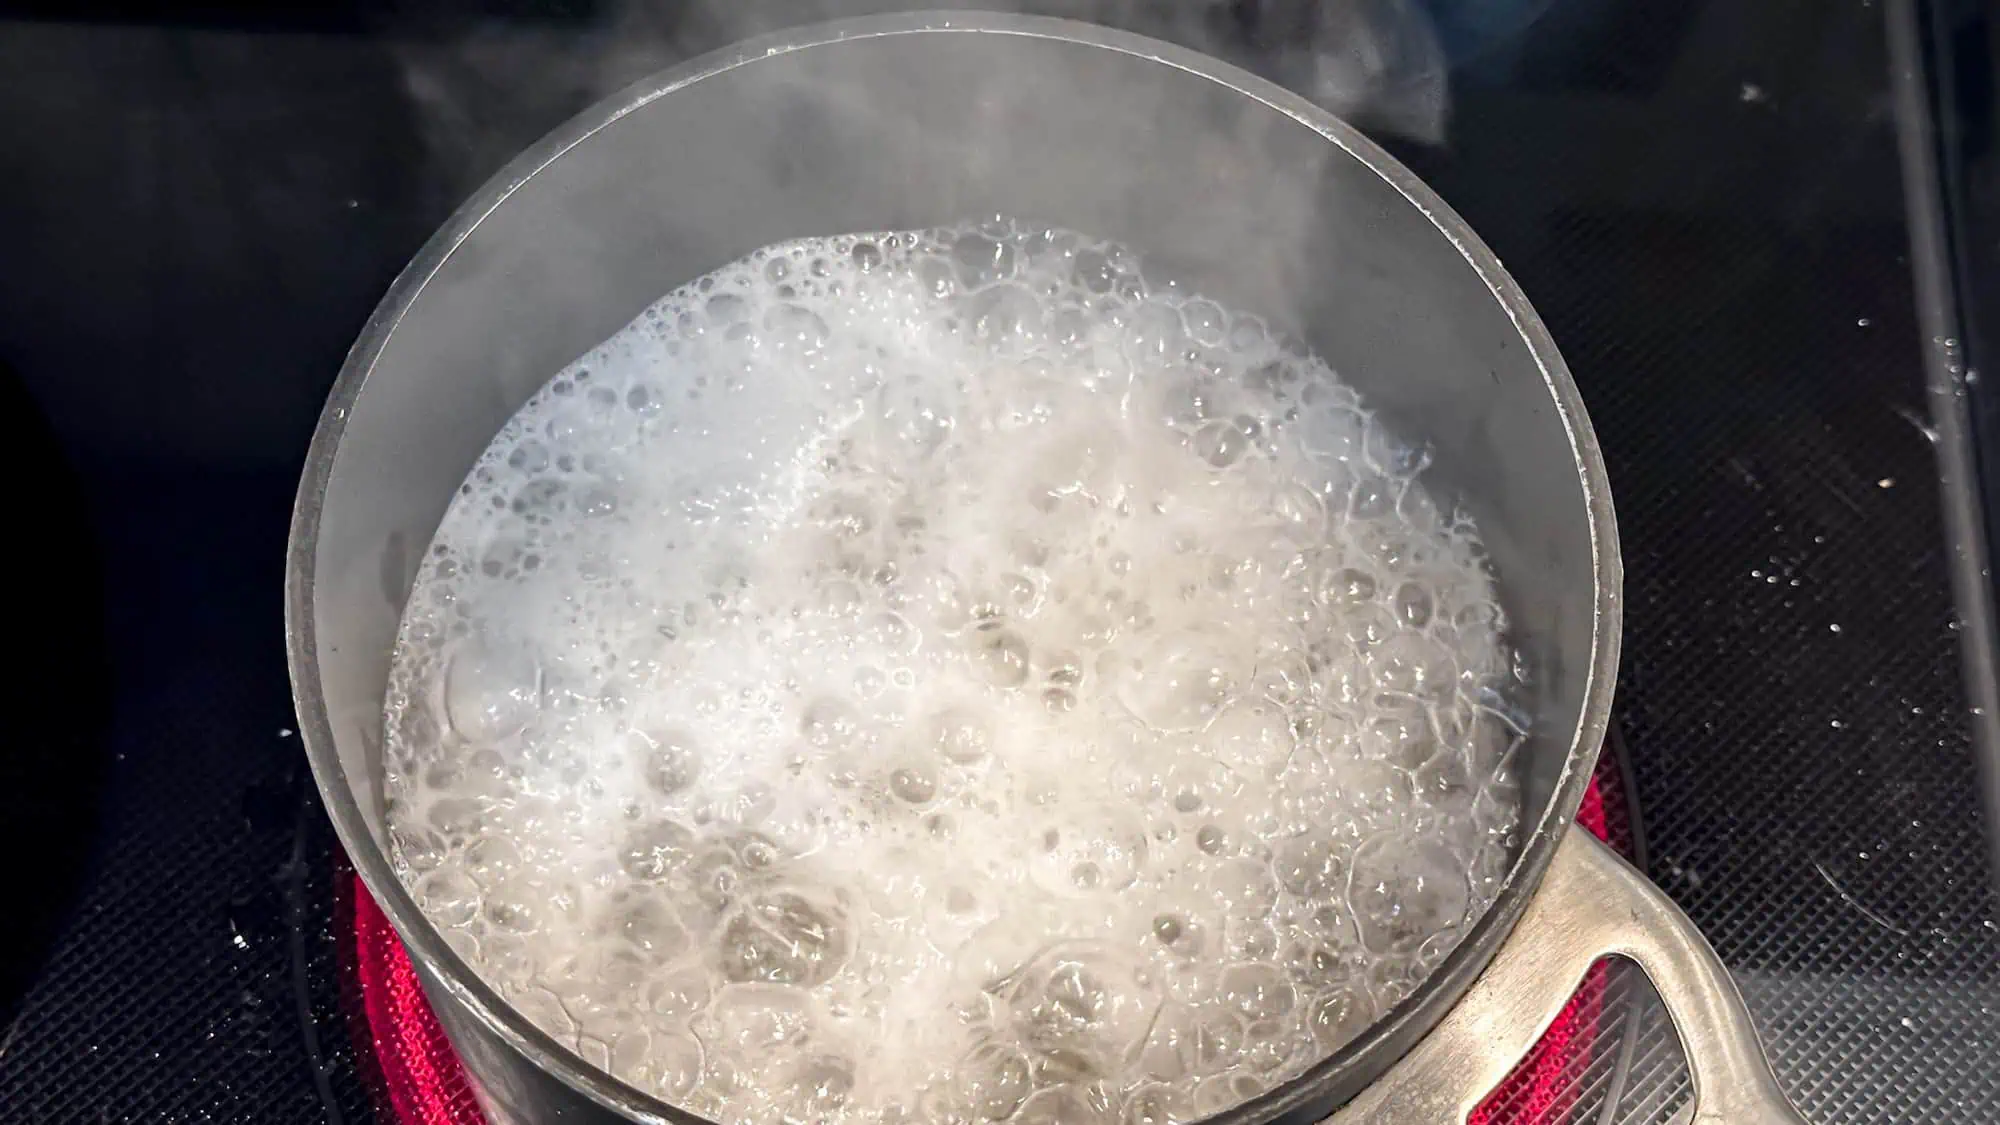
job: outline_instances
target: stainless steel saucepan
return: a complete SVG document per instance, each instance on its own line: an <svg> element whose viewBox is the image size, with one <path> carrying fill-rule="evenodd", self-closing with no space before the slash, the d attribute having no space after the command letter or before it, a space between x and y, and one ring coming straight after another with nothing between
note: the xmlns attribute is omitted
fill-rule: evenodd
<svg viewBox="0 0 2000 1125"><path fill-rule="evenodd" d="M1428 188L1349 126L1245 72L1166 44L1070 22L959 14L866 19L749 43L660 75L584 113L516 160L459 211L399 278L347 358L312 444L291 533L287 596L291 672L308 755L341 841L407 948L495 1123L696 1121L607 1075L541 1032L475 975L420 912L385 857L380 764L383 693L396 626L422 554L465 473L499 427L549 375L678 285L761 246L800 236L939 225L999 213L1122 241L1196 289L1296 330L1398 428L1432 443L1436 475L1479 519L1530 675L1534 738L1523 748L1524 840L1499 899L1422 988L1306 1074L1215 1121L1460 1122L1533 1043L1598 957L1632 958L1656 983L1691 1058L1698 1122L1797 1122L1760 1051L1749 1017L1722 964L1665 895L1572 823L1608 722L1620 635L1620 558L1605 470L1575 387L1541 322L1492 254Z"/></svg>

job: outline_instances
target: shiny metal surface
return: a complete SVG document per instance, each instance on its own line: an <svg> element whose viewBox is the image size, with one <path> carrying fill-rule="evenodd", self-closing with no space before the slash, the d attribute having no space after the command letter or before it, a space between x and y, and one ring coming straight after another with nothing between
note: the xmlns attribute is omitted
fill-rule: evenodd
<svg viewBox="0 0 2000 1125"><path fill-rule="evenodd" d="M1685 1049L1696 1092L1690 1125L1805 1125L1779 1086L1762 1050L1741 995L1713 950L1669 898L1609 847L1580 829L1567 833L1528 908L1487 970L1424 1040L1324 1125L1458 1125L1494 1089L1555 1019L1593 963L1610 955L1636 961L1657 989Z"/></svg>
<svg viewBox="0 0 2000 1125"><path fill-rule="evenodd" d="M1299 333L1402 430L1433 442L1437 476L1480 521L1530 676L1535 734L1520 752L1529 831L1500 899L1424 987L1346 1047L1290 1084L1215 1120L1240 1122L1323 1114L1361 1091L1438 1024L1506 941L1565 840L1607 723L1618 647L1620 570L1608 486L1590 426L1553 342L1491 253L1429 190L1354 130L1283 91L1210 59L1149 40L1057 20L951 15L861 20L749 43L645 82L580 116L505 169L454 217L399 278L352 350L316 432L297 503L288 563L287 612L293 689L313 770L347 852L420 966L435 1006L498 1122L692 1120L597 1070L529 1024L473 974L422 916L384 856L379 785L381 703L394 632L420 556L462 477L492 434L547 376L676 285L760 246L801 235L931 225L997 212L1122 240L1193 287ZM1691 1015L1739 1018L1727 1005Z"/></svg>

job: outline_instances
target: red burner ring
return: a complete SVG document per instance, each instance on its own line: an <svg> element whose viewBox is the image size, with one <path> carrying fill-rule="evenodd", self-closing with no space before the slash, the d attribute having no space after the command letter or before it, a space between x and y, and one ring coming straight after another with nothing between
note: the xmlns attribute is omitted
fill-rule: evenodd
<svg viewBox="0 0 2000 1125"><path fill-rule="evenodd" d="M353 882L356 966L368 1041L360 1046L378 1064L387 1118L398 1125L486 1125L464 1071L426 999L405 950L379 908L356 878ZM1577 992L1534 1049L1470 1117L1468 1125L1540 1125L1562 1121L1578 1096L1571 1077L1587 1059L1575 1057L1595 1043L1610 974L1603 964L1591 968ZM1603 756L1578 813L1578 824L1625 850L1630 849L1623 795L1613 754Z"/></svg>

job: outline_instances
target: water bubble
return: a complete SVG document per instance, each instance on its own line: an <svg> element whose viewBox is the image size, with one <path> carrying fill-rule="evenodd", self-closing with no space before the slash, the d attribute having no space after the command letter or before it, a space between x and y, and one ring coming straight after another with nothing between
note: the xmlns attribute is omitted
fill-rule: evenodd
<svg viewBox="0 0 2000 1125"><path fill-rule="evenodd" d="M1361 750L1370 757L1404 769L1413 769L1425 762L1434 754L1436 747L1429 721L1420 713L1401 710L1374 718L1363 730L1360 741Z"/></svg>
<svg viewBox="0 0 2000 1125"><path fill-rule="evenodd" d="M663 962L677 957L691 947L692 941L686 929L671 909L657 898L642 895L629 899L616 913L615 931L637 950Z"/></svg>
<svg viewBox="0 0 2000 1125"><path fill-rule="evenodd" d="M575 1033L575 1023L554 993L544 988L527 988L508 996L514 1009L537 1027L560 1040L569 1040Z"/></svg>
<svg viewBox="0 0 2000 1125"><path fill-rule="evenodd" d="M1141 801L1165 805L1177 813L1188 815L1209 815L1226 806L1243 790L1244 780L1236 772L1215 759L1196 754L1179 754L1162 761L1143 751L1135 751L1132 759L1120 770L1122 791L1128 796Z"/></svg>
<svg viewBox="0 0 2000 1125"><path fill-rule="evenodd" d="M1246 1021L1265 1021L1278 1019L1290 1013L1296 1003L1296 994L1292 986L1273 965L1257 963L1234 965L1223 971L1220 983L1220 994L1225 1003Z"/></svg>
<svg viewBox="0 0 2000 1125"><path fill-rule="evenodd" d="M1288 1016L1253 1022L1246 1029L1246 1062L1249 1067L1266 1075L1288 1068L1294 1058L1302 1053L1302 1045L1297 1041L1294 1020Z"/></svg>
<svg viewBox="0 0 2000 1125"><path fill-rule="evenodd" d="M481 916L487 925L503 933L521 935L535 933L541 926L541 913L528 896L533 890L517 881L510 881L486 896L482 904Z"/></svg>
<svg viewBox="0 0 2000 1125"><path fill-rule="evenodd" d="M939 299L950 298L958 292L958 283L950 263L934 256L925 256L918 259L915 266L915 273L926 294Z"/></svg>
<svg viewBox="0 0 2000 1125"><path fill-rule="evenodd" d="M861 624L861 635L865 643L886 654L905 656L914 654L921 643L921 632L901 615L891 610L883 610L869 615Z"/></svg>
<svg viewBox="0 0 2000 1125"><path fill-rule="evenodd" d="M1280 485L1273 490L1269 503L1274 522L1282 534L1299 546L1309 546L1323 542L1327 533L1327 521L1324 501L1313 491L1301 483L1293 482Z"/></svg>
<svg viewBox="0 0 2000 1125"><path fill-rule="evenodd" d="M985 879L975 874L962 872L953 875L933 893L926 896L924 917L933 944L946 952L964 943L979 929L995 920L995 899Z"/></svg>
<svg viewBox="0 0 2000 1125"><path fill-rule="evenodd" d="M1198 1071L1198 1021L1192 1008L1185 1004L1167 1000L1160 1006L1139 1056L1139 1069L1145 1076L1161 1082L1177 1083Z"/></svg>
<svg viewBox="0 0 2000 1125"><path fill-rule="evenodd" d="M1455 802L1463 799L1471 789L1473 781L1471 770L1463 756L1456 751L1445 750L1436 754L1413 771L1415 791L1432 802Z"/></svg>
<svg viewBox="0 0 2000 1125"><path fill-rule="evenodd" d="M465 869L476 877L491 881L505 876L520 867L523 861L519 847L507 837L498 835L486 835L475 840L464 850Z"/></svg>
<svg viewBox="0 0 2000 1125"><path fill-rule="evenodd" d="M976 1046L958 1061L954 1069L958 1099L980 1119L1002 1121L1013 1115L1032 1092L1032 1085L1028 1060L1018 1051L1004 1045L988 1042Z"/></svg>
<svg viewBox="0 0 2000 1125"><path fill-rule="evenodd" d="M1061 944L1028 964L1006 994L1017 1033L1041 1053L1064 1049L1087 1059L1120 1059L1139 1046L1147 1035L1160 998L1136 978L1126 961L1113 950L1091 943Z"/></svg>
<svg viewBox="0 0 2000 1125"><path fill-rule="evenodd" d="M745 321L749 318L751 310L749 302L741 296L733 293L715 294L708 299L704 307L707 320L716 327L722 327Z"/></svg>
<svg viewBox="0 0 2000 1125"><path fill-rule="evenodd" d="M937 784L934 772L920 764L912 764L893 770L890 776L890 790L896 798L912 805L928 804L937 794Z"/></svg>
<svg viewBox="0 0 2000 1125"><path fill-rule="evenodd" d="M724 976L735 982L753 981L808 986L823 983L844 964L849 950L844 914L833 903L802 891L786 890L754 895L722 929L720 957Z"/></svg>
<svg viewBox="0 0 2000 1125"><path fill-rule="evenodd" d="M1013 246L1006 242L979 234L967 234L959 237L952 245L952 256L967 289L975 289L983 285L1012 277L1015 272L1017 255Z"/></svg>
<svg viewBox="0 0 2000 1125"><path fill-rule="evenodd" d="M1206 347L1218 347L1224 343L1228 330L1228 318L1223 309L1212 301L1204 299L1194 299L1182 307L1181 315L1188 334L1197 343Z"/></svg>
<svg viewBox="0 0 2000 1125"><path fill-rule="evenodd" d="M705 811L712 820L723 824L745 827L760 825L771 817L776 810L777 798L771 786L763 781L750 781L706 804L696 814L698 818Z"/></svg>
<svg viewBox="0 0 2000 1125"><path fill-rule="evenodd" d="M1304 898L1320 898L1343 883L1346 873L1347 849L1328 835L1315 833L1286 839L1276 848L1271 869L1279 885L1291 894Z"/></svg>
<svg viewBox="0 0 2000 1125"><path fill-rule="evenodd" d="M1330 1053L1349 1042L1369 1026L1373 1019L1373 1007L1366 993L1351 989L1339 989L1315 999L1309 1021L1312 1032L1321 1049Z"/></svg>
<svg viewBox="0 0 2000 1125"><path fill-rule="evenodd" d="M861 722L857 709L841 699L824 697L812 701L805 707L800 720L800 731L810 745L823 749L845 746L852 742L860 731Z"/></svg>
<svg viewBox="0 0 2000 1125"><path fill-rule="evenodd" d="M1204 870L1200 888L1230 921L1231 926L1259 922L1270 915L1280 897L1279 888L1267 864L1245 856L1210 865Z"/></svg>
<svg viewBox="0 0 2000 1125"><path fill-rule="evenodd" d="M676 1023L683 1023L708 1006L713 991L707 970L692 966L685 966L649 980L643 987L645 1007L661 1020Z"/></svg>
<svg viewBox="0 0 2000 1125"><path fill-rule="evenodd" d="M836 579L824 583L816 587L818 609L834 617L850 617L859 613L865 603L860 587L850 580Z"/></svg>
<svg viewBox="0 0 2000 1125"><path fill-rule="evenodd" d="M779 1099L782 1119L789 1122L807 1123L824 1121L836 1115L845 1106L855 1087L855 1063L837 1054L821 1053L800 1060L791 1070Z"/></svg>
<svg viewBox="0 0 2000 1125"><path fill-rule="evenodd" d="M1186 337L1178 310L1162 302L1146 301L1132 309L1128 315L1125 336L1128 354L1141 361L1154 363L1177 356L1186 350Z"/></svg>
<svg viewBox="0 0 2000 1125"><path fill-rule="evenodd" d="M757 831L740 831L729 836L724 845L735 864L747 872L756 873L768 871L776 866L784 857L784 853L772 839Z"/></svg>
<svg viewBox="0 0 2000 1125"><path fill-rule="evenodd" d="M693 738L681 730L666 729L654 732L634 731L634 736L643 748L643 765L646 783L653 792L662 796L675 796L687 790L699 774L700 762Z"/></svg>
<svg viewBox="0 0 2000 1125"><path fill-rule="evenodd" d="M704 1061L700 1044L692 1035L634 1027L620 1035L612 1047L610 1058L612 1072L625 1081L669 1100L679 1100L691 1093L702 1074Z"/></svg>
<svg viewBox="0 0 2000 1125"><path fill-rule="evenodd" d="M1470 901L1464 866L1436 841L1401 839L1384 834L1372 837L1356 849L1351 868L1348 896L1362 939L1370 949L1380 953L1413 952L1428 938L1463 921Z"/></svg>
<svg viewBox="0 0 2000 1125"><path fill-rule="evenodd" d="M534 474L544 471L549 465L550 455L546 446L541 442L531 438L521 440L509 454L507 460L509 467L525 474Z"/></svg>
<svg viewBox="0 0 2000 1125"><path fill-rule="evenodd" d="M471 878L455 870L433 870L417 883L417 892L427 915L442 927L457 927L467 925L476 915L480 902L480 888Z"/></svg>
<svg viewBox="0 0 2000 1125"><path fill-rule="evenodd" d="M888 688L889 679L882 669L868 664L855 670L853 680L856 695L864 699L876 699Z"/></svg>
<svg viewBox="0 0 2000 1125"><path fill-rule="evenodd" d="M1121 1117L1123 1125L1177 1125L1192 1118L1191 1108L1186 1101L1173 1087L1149 1083L1127 1095Z"/></svg>
<svg viewBox="0 0 2000 1125"><path fill-rule="evenodd" d="M939 450L949 438L956 423L952 410L945 404L926 400L918 395L895 394L886 388L877 407L878 415L886 430L898 443L922 457L927 457Z"/></svg>
<svg viewBox="0 0 2000 1125"><path fill-rule="evenodd" d="M625 400L627 408L642 417L650 418L659 414L663 408L663 396L659 389L644 383L639 383L628 388Z"/></svg>
<svg viewBox="0 0 2000 1125"><path fill-rule="evenodd" d="M1102 294L1110 292L1118 280L1118 272L1102 252L1094 249L1079 251L1074 260L1073 276L1076 283L1088 292Z"/></svg>
<svg viewBox="0 0 2000 1125"><path fill-rule="evenodd" d="M1369 475L1355 482L1350 501L1350 510L1355 519L1378 521L1389 515L1394 509L1397 492L1388 479Z"/></svg>
<svg viewBox="0 0 2000 1125"><path fill-rule="evenodd" d="M1288 647L1279 647L1260 656L1256 668L1256 678L1249 682L1257 696L1277 707L1287 707L1303 701L1312 694L1312 669L1303 654Z"/></svg>
<svg viewBox="0 0 2000 1125"><path fill-rule="evenodd" d="M620 855L620 868L632 878L643 881L660 881L689 864L695 856L693 832L672 820L660 820L633 830L626 836Z"/></svg>
<svg viewBox="0 0 2000 1125"><path fill-rule="evenodd" d="M970 639L970 655L975 666L986 681L996 686L1006 688L1019 687L1029 676L1029 646L1017 633L1003 626L996 626L977 629Z"/></svg>
<svg viewBox="0 0 2000 1125"><path fill-rule="evenodd" d="M767 983L733 983L719 990L705 1017L711 1041L730 1051L752 1055L805 1044L818 1025L808 996L798 989Z"/></svg>
<svg viewBox="0 0 2000 1125"><path fill-rule="evenodd" d="M425 824L433 831L427 834L414 832L403 837L401 851L406 861L415 866L428 866L440 860L453 847L478 837L484 829L488 804L482 800L465 797L444 797L431 802L424 811Z"/></svg>
<svg viewBox="0 0 2000 1125"><path fill-rule="evenodd" d="M1236 463L1251 448L1252 438L1250 433L1235 421L1219 421L1205 424L1193 436L1193 447L1198 456L1215 468L1226 468Z"/></svg>
<svg viewBox="0 0 2000 1125"><path fill-rule="evenodd" d="M1042 303L1023 286L1009 283L993 285L974 294L967 302L966 316L975 340L1008 354L1015 354L1033 349L1044 337L1046 330Z"/></svg>
<svg viewBox="0 0 2000 1125"><path fill-rule="evenodd" d="M1177 430L1192 431L1209 421L1221 418L1225 413L1226 391L1211 380L1200 378L1188 378L1166 382L1155 393L1157 397L1157 418L1167 426Z"/></svg>
<svg viewBox="0 0 2000 1125"><path fill-rule="evenodd" d="M1033 864L1034 876L1044 888L1061 895L1121 891L1134 884L1147 859L1147 831L1140 817L1117 810L1107 809L1064 813L1059 826L1052 824L1041 831Z"/></svg>
<svg viewBox="0 0 2000 1125"><path fill-rule="evenodd" d="M1031 612L1040 601L1041 593L1037 580L1027 575L1011 572L1000 576L999 583L1003 597L1013 610Z"/></svg>
<svg viewBox="0 0 2000 1125"><path fill-rule="evenodd" d="M858 539L871 533L877 525L876 504L867 496L836 490L816 498L809 509L808 518L839 540L845 541Z"/></svg>
<svg viewBox="0 0 2000 1125"><path fill-rule="evenodd" d="M1343 763L1340 769L1339 789L1351 808L1362 814L1391 814L1405 805L1411 798L1411 784L1409 776L1405 771L1387 762L1361 760Z"/></svg>
<svg viewBox="0 0 2000 1125"><path fill-rule="evenodd" d="M494 743L519 733L533 720L541 705L542 671L533 653L524 646L503 646L467 641L453 651L445 677L445 711L454 733L472 743Z"/></svg>
<svg viewBox="0 0 2000 1125"><path fill-rule="evenodd" d="M1070 1086L1059 1086L1040 1090L1026 1100L1014 1118L1017 1125L1111 1125L1114 1119L1108 1113L1092 1103L1086 1096Z"/></svg>
<svg viewBox="0 0 2000 1125"><path fill-rule="evenodd" d="M829 326L819 314L801 305L785 303L770 308L764 315L765 332L771 347L780 352L817 353L826 346L830 333Z"/></svg>
<svg viewBox="0 0 2000 1125"><path fill-rule="evenodd" d="M977 763L988 755L992 746L991 728L986 719L970 709L955 707L944 710L931 717L927 725L927 742L947 761L961 765Z"/></svg>
<svg viewBox="0 0 2000 1125"><path fill-rule="evenodd" d="M1358 607L1341 618L1337 632L1353 649L1365 654L1400 634L1402 630L1388 610L1378 605L1371 604ZM1376 667L1371 663L1370 671Z"/></svg>
<svg viewBox="0 0 2000 1125"><path fill-rule="evenodd" d="M1255 701L1234 704L1210 725L1201 741L1213 757L1240 777L1269 777L1282 767L1292 754L1294 738L1284 712L1278 707ZM1294 669L1294 674L1304 676L1303 671Z"/></svg>
<svg viewBox="0 0 2000 1125"><path fill-rule="evenodd" d="M559 516L567 506L569 488L563 481L540 477L530 479L518 489L509 503L509 509L528 523L549 522Z"/></svg>
<svg viewBox="0 0 2000 1125"><path fill-rule="evenodd" d="M1211 1074L1229 1070L1241 1060L1244 1048L1244 1028L1236 1016L1226 1010L1210 1009L1199 1015L1194 1038L1196 1068L1198 1072Z"/></svg>
<svg viewBox="0 0 2000 1125"><path fill-rule="evenodd" d="M1231 670L1239 665L1228 655L1228 645L1212 634L1195 630L1161 637L1147 648L1142 659L1124 675L1118 689L1118 698L1137 719L1156 730L1171 732L1198 730L1222 712L1239 687Z"/></svg>
<svg viewBox="0 0 2000 1125"><path fill-rule="evenodd" d="M1152 935L1161 947L1178 957L1188 958L1198 956L1205 945L1200 924L1178 914L1167 913L1156 916L1150 927Z"/></svg>
<svg viewBox="0 0 2000 1125"><path fill-rule="evenodd" d="M1365 604L1373 601L1376 591L1375 580L1368 572L1351 567L1336 567L1327 569L1322 572L1317 591L1319 597L1329 604L1352 606Z"/></svg>
<svg viewBox="0 0 2000 1125"><path fill-rule="evenodd" d="M1398 619L1412 628L1421 628L1428 625L1433 615L1433 597L1427 587L1411 581L1398 587L1394 597L1394 606Z"/></svg>

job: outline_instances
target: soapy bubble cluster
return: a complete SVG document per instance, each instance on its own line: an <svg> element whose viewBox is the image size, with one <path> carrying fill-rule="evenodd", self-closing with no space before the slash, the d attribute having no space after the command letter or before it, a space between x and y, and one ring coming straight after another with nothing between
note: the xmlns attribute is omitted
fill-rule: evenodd
<svg viewBox="0 0 2000 1125"><path fill-rule="evenodd" d="M960 228L801 240L765 249L679 289L551 380L498 433L446 515L409 601L388 687L386 777L393 861L428 915L476 970L539 1026L622 1080L722 1122L1171 1122L1208 1114L1272 1088L1346 1042L1417 986L1495 896L1520 814L1509 752L1522 736L1500 606L1473 527L1424 488L1425 450L1390 433L1325 364L1260 321L1151 276L1120 246L998 220Z"/></svg>

